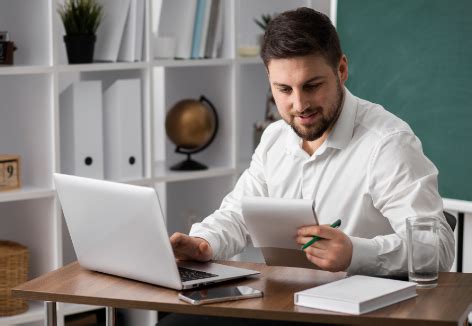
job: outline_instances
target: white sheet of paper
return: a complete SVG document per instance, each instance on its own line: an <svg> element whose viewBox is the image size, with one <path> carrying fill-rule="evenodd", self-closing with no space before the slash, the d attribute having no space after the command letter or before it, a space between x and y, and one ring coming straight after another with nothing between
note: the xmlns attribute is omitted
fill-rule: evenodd
<svg viewBox="0 0 472 326"><path fill-rule="evenodd" d="M305 199L292 199L261 197L242 197L242 208L243 216L255 247L267 247L293 249L299 249L300 246L295 242L296 234L299 227L307 225L314 225L318 223L314 210L314 201Z"/></svg>

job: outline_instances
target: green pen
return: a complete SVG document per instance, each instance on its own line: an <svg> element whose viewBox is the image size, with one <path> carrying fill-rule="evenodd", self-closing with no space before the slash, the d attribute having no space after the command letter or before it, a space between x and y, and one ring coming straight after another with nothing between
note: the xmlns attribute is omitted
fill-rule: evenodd
<svg viewBox="0 0 472 326"><path fill-rule="evenodd" d="M313 238L300 248L302 249L300 250L305 250L306 248L310 246L314 243L322 238L317 236L313 236ZM337 219L335 222L330 225L330 227L334 228L338 228L341 224L341 219Z"/></svg>

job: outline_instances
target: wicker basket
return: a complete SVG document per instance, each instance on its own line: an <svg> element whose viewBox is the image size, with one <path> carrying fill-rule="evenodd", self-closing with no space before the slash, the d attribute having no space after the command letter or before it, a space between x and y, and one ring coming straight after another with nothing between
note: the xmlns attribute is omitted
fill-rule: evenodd
<svg viewBox="0 0 472 326"><path fill-rule="evenodd" d="M28 249L25 247L17 243L9 241L0 241L0 316L10 316L24 312L28 309L28 305L24 300L18 299L13 299L11 296L11 289L20 284L26 282L28 273Z"/></svg>

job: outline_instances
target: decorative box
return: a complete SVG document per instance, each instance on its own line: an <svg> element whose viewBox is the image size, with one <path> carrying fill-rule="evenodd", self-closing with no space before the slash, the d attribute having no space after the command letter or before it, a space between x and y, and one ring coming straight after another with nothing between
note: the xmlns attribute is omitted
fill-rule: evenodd
<svg viewBox="0 0 472 326"><path fill-rule="evenodd" d="M20 177L20 156L16 155L4 155L0 154L0 191L15 189L19 188L21 186Z"/></svg>

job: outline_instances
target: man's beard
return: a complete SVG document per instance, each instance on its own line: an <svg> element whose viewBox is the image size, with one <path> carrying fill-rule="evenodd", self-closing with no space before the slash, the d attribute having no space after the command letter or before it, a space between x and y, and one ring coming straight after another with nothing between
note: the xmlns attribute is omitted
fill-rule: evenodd
<svg viewBox="0 0 472 326"><path fill-rule="evenodd" d="M340 114L343 100L343 90L340 83L339 78L337 81L337 87L336 100L331 109L332 110L327 110L325 114L328 114L328 116L323 116L323 107L308 108L298 115L309 115L316 112L321 116L318 121L314 125L306 127L301 127L294 124L295 118L289 123L295 133L301 138L306 141L313 141L319 138L328 130L334 125L338 118Z"/></svg>

